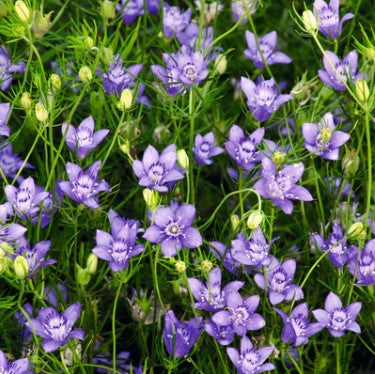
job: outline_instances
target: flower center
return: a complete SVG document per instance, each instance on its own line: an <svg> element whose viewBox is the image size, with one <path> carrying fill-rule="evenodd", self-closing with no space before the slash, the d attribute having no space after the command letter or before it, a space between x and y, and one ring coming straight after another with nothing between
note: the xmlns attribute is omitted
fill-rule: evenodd
<svg viewBox="0 0 375 374"><path fill-rule="evenodd" d="M323 127L320 131L318 137L321 141L325 143L329 141L331 139L332 135L332 131L327 127Z"/></svg>
<svg viewBox="0 0 375 374"><path fill-rule="evenodd" d="M76 140L78 142L78 146L83 147L90 147L93 143L93 132L89 129L84 127L84 128L79 131L77 131Z"/></svg>
<svg viewBox="0 0 375 374"><path fill-rule="evenodd" d="M347 324L350 323L350 318L347 314L345 310L342 308L338 308L333 310L330 314L330 322L331 328L337 331L341 331L344 330Z"/></svg>
<svg viewBox="0 0 375 374"><path fill-rule="evenodd" d="M287 282L287 276L284 271L284 270L280 268L281 269L276 270L276 272L271 276L270 283L270 288L275 291L281 293L283 292L286 286Z"/></svg>
<svg viewBox="0 0 375 374"><path fill-rule="evenodd" d="M261 84L256 88L255 92L256 94L256 99L257 105L262 106L271 107L277 95L276 90L272 87L270 87L266 85Z"/></svg>
<svg viewBox="0 0 375 374"><path fill-rule="evenodd" d="M200 148L199 148L202 153L207 154L209 153L211 146L210 148L210 143L206 141L204 141L200 146Z"/></svg>
<svg viewBox="0 0 375 374"><path fill-rule="evenodd" d="M339 17L338 13L333 10L329 5L328 7L324 7L321 9L320 18L320 23L322 27L328 27L337 25L339 22Z"/></svg>
<svg viewBox="0 0 375 374"><path fill-rule="evenodd" d="M45 332L49 335L50 335L53 340L60 341L64 340L69 332L70 331L67 331L66 321L64 317L62 316L57 315L53 314L55 315L47 315L46 318L45 322L43 324L45 328Z"/></svg>
<svg viewBox="0 0 375 374"><path fill-rule="evenodd" d="M95 189L97 185L97 183L88 175L83 174L79 176L77 181L72 183L73 185L72 192L76 195L78 199L83 200L88 198L95 194Z"/></svg>
<svg viewBox="0 0 375 374"><path fill-rule="evenodd" d="M184 64L183 71L184 75L191 81L193 82L197 80L198 76L197 68L194 63L189 63L185 65Z"/></svg>
<svg viewBox="0 0 375 374"><path fill-rule="evenodd" d="M162 179L165 174L165 165L158 162L153 164L152 164L149 170L148 175L151 180L154 184L160 184Z"/></svg>
<svg viewBox="0 0 375 374"><path fill-rule="evenodd" d="M32 201L32 197L30 192L28 188L21 188L18 190L16 203L18 212L22 214L27 213L32 207L33 206Z"/></svg>

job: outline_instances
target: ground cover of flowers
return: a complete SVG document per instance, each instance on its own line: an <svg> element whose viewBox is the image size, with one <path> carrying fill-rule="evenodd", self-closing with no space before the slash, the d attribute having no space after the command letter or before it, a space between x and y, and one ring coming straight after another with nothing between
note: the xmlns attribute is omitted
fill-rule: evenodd
<svg viewBox="0 0 375 374"><path fill-rule="evenodd" d="M375 17L371 0L292 1L248 0L224 1L94 0L0 0L0 328L0 372L9 374L38 373L297 373L375 373L375 185L374 180L375 118Z"/></svg>

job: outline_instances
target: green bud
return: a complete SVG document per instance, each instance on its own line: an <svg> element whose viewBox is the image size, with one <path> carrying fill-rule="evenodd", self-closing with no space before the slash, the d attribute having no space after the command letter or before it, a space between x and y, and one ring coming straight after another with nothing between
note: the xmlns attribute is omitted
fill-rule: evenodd
<svg viewBox="0 0 375 374"><path fill-rule="evenodd" d="M220 54L216 57L215 62L215 70L219 75L223 75L227 69L227 60L225 55Z"/></svg>
<svg viewBox="0 0 375 374"><path fill-rule="evenodd" d="M131 90L127 88L123 90L122 90L121 94L120 99L117 105L118 109L123 111L131 108L133 100L133 95Z"/></svg>
<svg viewBox="0 0 375 374"><path fill-rule="evenodd" d="M363 223L361 222L354 222L349 228L346 234L346 237L353 240L359 239L360 236L363 231L364 227Z"/></svg>
<svg viewBox="0 0 375 374"><path fill-rule="evenodd" d="M23 22L27 23L30 19L30 11L25 2L21 0L17 0L15 3L14 8L16 13L22 22Z"/></svg>
<svg viewBox="0 0 375 374"><path fill-rule="evenodd" d="M240 220L239 216L235 214L232 214L231 217L230 216L233 231L237 231L238 225L239 227Z"/></svg>
<svg viewBox="0 0 375 374"><path fill-rule="evenodd" d="M94 47L94 43L93 39L89 36L87 36L84 41L84 42L88 49L92 49Z"/></svg>
<svg viewBox="0 0 375 374"><path fill-rule="evenodd" d="M115 11L116 3L108 0L105 0L101 2L101 13L102 17L106 20L115 18Z"/></svg>
<svg viewBox="0 0 375 374"><path fill-rule="evenodd" d="M76 279L79 285L86 286L89 282L91 277L89 271L86 269L81 268L77 263L76 265Z"/></svg>
<svg viewBox="0 0 375 374"><path fill-rule="evenodd" d="M28 92L24 92L21 97L20 102L21 105L23 109L28 110L31 108L32 104L32 100L31 96Z"/></svg>
<svg viewBox="0 0 375 374"><path fill-rule="evenodd" d="M211 268L212 270L213 265L211 261L207 259L206 259L201 262L201 268L203 272L210 272Z"/></svg>
<svg viewBox="0 0 375 374"><path fill-rule="evenodd" d="M357 171L359 166L360 160L359 156L357 154L356 150L352 149L353 150L347 150L342 160L341 166L343 171L346 176L354 176Z"/></svg>
<svg viewBox="0 0 375 374"><path fill-rule="evenodd" d="M158 191L145 188L143 191L143 197L146 203L146 204L152 211L156 210L157 206L158 206L160 197L159 196Z"/></svg>
<svg viewBox="0 0 375 374"><path fill-rule="evenodd" d="M309 100L311 96L311 92L314 86L314 85L306 80L307 72L305 72L302 76L301 80L295 84L296 85L292 88L291 93L294 97L298 101L301 106L307 103Z"/></svg>
<svg viewBox="0 0 375 374"><path fill-rule="evenodd" d="M176 261L175 265L175 269L176 269L178 273L184 273L186 270L186 266L185 262L181 261Z"/></svg>
<svg viewBox="0 0 375 374"><path fill-rule="evenodd" d="M124 153L124 154L129 155L130 151L130 141L127 139L125 139L124 142L119 145L120 150Z"/></svg>
<svg viewBox="0 0 375 374"><path fill-rule="evenodd" d="M366 102L368 99L370 95L370 93L368 85L366 81L362 78L361 78L357 80L355 84L355 91L358 98L361 102Z"/></svg>
<svg viewBox="0 0 375 374"><path fill-rule="evenodd" d="M111 48L103 48L102 52L102 56L101 56L105 65L107 65L112 61L114 56L113 51Z"/></svg>
<svg viewBox="0 0 375 374"><path fill-rule="evenodd" d="M90 275L94 274L96 272L98 263L98 258L94 253L90 253L87 260L86 267L87 270Z"/></svg>
<svg viewBox="0 0 375 374"><path fill-rule="evenodd" d="M8 267L11 261L8 257L4 257L0 259L0 274L4 272Z"/></svg>
<svg viewBox="0 0 375 374"><path fill-rule="evenodd" d="M79 71L79 76L82 82L85 83L89 83L92 79L92 73L89 67L87 66L83 66Z"/></svg>
<svg viewBox="0 0 375 374"><path fill-rule="evenodd" d="M52 12L49 13L45 15L40 11L35 11L33 16L33 20L31 28L35 36L40 39L49 31L52 25L51 18Z"/></svg>
<svg viewBox="0 0 375 374"><path fill-rule="evenodd" d="M55 93L61 89L61 80L59 76L60 75L58 75L54 73L53 75L52 73L49 79L49 84L53 94L54 93Z"/></svg>
<svg viewBox="0 0 375 374"><path fill-rule="evenodd" d="M302 14L302 18L305 30L309 33L314 33L318 30L319 26L319 24L315 16L311 10L305 10Z"/></svg>
<svg viewBox="0 0 375 374"><path fill-rule="evenodd" d="M257 210L252 212L251 212L247 220L247 226L250 230L254 230L256 228L260 226L264 219L264 214L261 210Z"/></svg>
<svg viewBox="0 0 375 374"><path fill-rule="evenodd" d="M183 149L181 149L177 151L177 161L180 167L187 169L189 168L189 159L187 154L185 150Z"/></svg>
<svg viewBox="0 0 375 374"><path fill-rule="evenodd" d="M47 110L43 104L39 102L35 106L35 115L38 121L43 122L45 122L48 118L49 114Z"/></svg>
<svg viewBox="0 0 375 374"><path fill-rule="evenodd" d="M14 261L14 270L18 278L22 279L26 278L29 272L29 269L26 258L20 255L16 257Z"/></svg>
<svg viewBox="0 0 375 374"><path fill-rule="evenodd" d="M278 167L283 164L285 160L285 155L281 152L277 151L273 153L272 158L273 162L275 163L276 167Z"/></svg>

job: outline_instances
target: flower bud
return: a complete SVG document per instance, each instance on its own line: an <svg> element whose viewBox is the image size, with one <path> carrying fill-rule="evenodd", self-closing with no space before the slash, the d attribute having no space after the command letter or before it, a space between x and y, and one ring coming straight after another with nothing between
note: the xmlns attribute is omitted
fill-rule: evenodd
<svg viewBox="0 0 375 374"><path fill-rule="evenodd" d="M47 110L44 105L40 102L38 102L35 106L35 115L38 121L43 122L45 122L48 118L49 114Z"/></svg>
<svg viewBox="0 0 375 374"><path fill-rule="evenodd" d="M346 234L346 237L349 239L355 240L360 239L361 234L364 230L364 226L362 222L354 222L349 228Z"/></svg>
<svg viewBox="0 0 375 374"><path fill-rule="evenodd" d="M79 71L79 76L82 82L85 83L89 83L92 79L92 73L89 67L85 66L83 66Z"/></svg>
<svg viewBox="0 0 375 374"><path fill-rule="evenodd" d="M202 271L206 272L210 272L211 268L212 270L213 265L211 261L207 259L206 259L201 262L201 267Z"/></svg>
<svg viewBox="0 0 375 374"><path fill-rule="evenodd" d="M92 49L94 47L94 43L93 39L89 36L87 36L84 41L84 42L88 49Z"/></svg>
<svg viewBox="0 0 375 374"><path fill-rule="evenodd" d="M311 10L305 10L302 14L302 18L305 30L310 33L313 33L318 30L319 26L319 24L315 16Z"/></svg>
<svg viewBox="0 0 375 374"><path fill-rule="evenodd" d="M239 227L240 220L238 215L234 214L232 214L231 217L230 216L233 231L237 231L238 225Z"/></svg>
<svg viewBox="0 0 375 374"><path fill-rule="evenodd" d="M54 93L55 93L61 89L61 80L58 74L52 73L49 79L49 84L53 94Z"/></svg>
<svg viewBox="0 0 375 374"><path fill-rule="evenodd" d="M101 56L105 65L107 65L112 61L114 56L113 51L111 48L103 48L102 55L103 56Z"/></svg>
<svg viewBox="0 0 375 374"><path fill-rule="evenodd" d="M247 220L247 226L250 230L254 230L256 228L263 222L264 218L264 214L261 210L257 210L252 212L251 212Z"/></svg>
<svg viewBox="0 0 375 374"><path fill-rule="evenodd" d="M16 14L17 14L21 21L26 22L28 22L30 18L30 11L25 2L21 0L17 0L14 6Z"/></svg>
<svg viewBox="0 0 375 374"><path fill-rule="evenodd" d="M31 96L28 92L24 92L21 97L20 102L21 105L23 109L28 110L31 108L32 104L32 100Z"/></svg>
<svg viewBox="0 0 375 374"><path fill-rule="evenodd" d="M181 149L177 151L177 161L180 167L185 168L183 169L188 169L189 167L189 159L187 154L185 150L183 149Z"/></svg>
<svg viewBox="0 0 375 374"><path fill-rule="evenodd" d="M216 57L215 62L215 70L219 75L223 75L227 69L227 60L225 55L220 54Z"/></svg>
<svg viewBox="0 0 375 374"><path fill-rule="evenodd" d="M124 153L124 154L129 155L130 151L130 141L127 139L125 139L124 142L119 145L120 150Z"/></svg>
<svg viewBox="0 0 375 374"><path fill-rule="evenodd" d="M2 259L8 255L9 253L13 253L12 248L7 242L2 242L0 245L0 259Z"/></svg>
<svg viewBox="0 0 375 374"><path fill-rule="evenodd" d="M346 176L354 176L357 171L359 166L360 160L360 159L355 149L351 149L353 150L347 150L342 160L341 166L343 171Z"/></svg>
<svg viewBox="0 0 375 374"><path fill-rule="evenodd" d="M365 56L369 58L370 59L375 60L375 48L370 47L366 47L364 50L364 52Z"/></svg>
<svg viewBox="0 0 375 374"><path fill-rule="evenodd" d="M86 267L87 270L90 275L94 274L96 272L98 263L98 258L94 253L90 253L87 260Z"/></svg>
<svg viewBox="0 0 375 374"><path fill-rule="evenodd" d="M355 91L358 98L361 102L366 102L368 99L370 95L370 93L368 85L365 79L361 78L357 80L355 84Z"/></svg>
<svg viewBox="0 0 375 374"><path fill-rule="evenodd" d="M131 108L133 100L133 94L131 90L127 88L123 90L122 90L121 94L120 99L117 105L118 109L123 111Z"/></svg>
<svg viewBox="0 0 375 374"><path fill-rule="evenodd" d="M307 72L305 72L302 76L301 80L295 84L295 85L290 92L299 103L301 106L307 103L309 100L311 96L311 92L314 88L314 84L311 83L306 80Z"/></svg>
<svg viewBox="0 0 375 374"><path fill-rule="evenodd" d="M145 201L147 206L153 211L156 209L159 203L159 195L157 191L146 188L143 191L143 197Z"/></svg>
<svg viewBox="0 0 375 374"><path fill-rule="evenodd" d="M108 0L105 0L101 2L101 13L102 17L106 20L115 18L115 9L116 3L113 2Z"/></svg>
<svg viewBox="0 0 375 374"><path fill-rule="evenodd" d="M29 269L26 258L20 255L16 257L14 261L14 270L18 278L23 279L27 277L29 270Z"/></svg>
<svg viewBox="0 0 375 374"><path fill-rule="evenodd" d="M0 259L0 274L4 272L8 267L10 263L10 259L7 257L5 257Z"/></svg>
<svg viewBox="0 0 375 374"><path fill-rule="evenodd" d="M81 268L77 263L76 265L76 279L79 285L86 286L89 282L91 277L89 271L86 269Z"/></svg>
<svg viewBox="0 0 375 374"><path fill-rule="evenodd" d="M281 152L277 151L273 153L272 158L273 162L275 163L276 167L278 167L283 164L285 160L285 155Z"/></svg>
<svg viewBox="0 0 375 374"><path fill-rule="evenodd" d="M175 269L176 269L178 273L184 273L186 270L186 266L185 262L181 261L176 261L175 265Z"/></svg>
<svg viewBox="0 0 375 374"><path fill-rule="evenodd" d="M52 25L51 18L52 12L49 13L45 15L40 11L35 11L33 16L33 20L31 28L35 36L40 39L41 38L48 32Z"/></svg>

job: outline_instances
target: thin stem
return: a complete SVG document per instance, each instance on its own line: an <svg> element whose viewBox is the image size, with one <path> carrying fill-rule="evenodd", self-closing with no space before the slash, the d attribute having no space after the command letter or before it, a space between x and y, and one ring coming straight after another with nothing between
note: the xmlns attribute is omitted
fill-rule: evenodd
<svg viewBox="0 0 375 374"><path fill-rule="evenodd" d="M122 282L121 281L116 292L115 298L113 306L112 319L112 332L113 348L112 357L113 363L112 361L113 367L113 373L116 373L116 362L117 358L116 349L117 342L116 335L116 314L118 301L122 286Z"/></svg>

